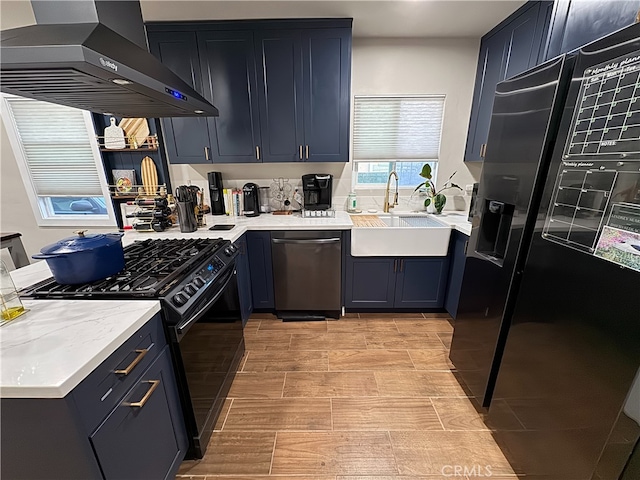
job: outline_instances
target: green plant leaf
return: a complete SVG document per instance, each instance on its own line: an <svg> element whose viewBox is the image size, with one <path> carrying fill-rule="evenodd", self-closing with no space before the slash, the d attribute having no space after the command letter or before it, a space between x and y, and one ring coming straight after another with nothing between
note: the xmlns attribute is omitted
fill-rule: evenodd
<svg viewBox="0 0 640 480"><path fill-rule="evenodd" d="M424 178L431 179L432 177L432 173L431 166L428 164L424 164L421 171L420 176Z"/></svg>
<svg viewBox="0 0 640 480"><path fill-rule="evenodd" d="M451 183L451 187L456 188L460 190L462 190L462 188L458 185L454 183Z"/></svg>
<svg viewBox="0 0 640 480"><path fill-rule="evenodd" d="M434 198L434 206L436 209L439 214L443 209L446 203L446 197L445 195L440 193L441 194L437 194Z"/></svg>
<svg viewBox="0 0 640 480"><path fill-rule="evenodd" d="M424 182L420 184L415 188L414 193L419 190L422 186L426 185L426 182Z"/></svg>
<svg viewBox="0 0 640 480"><path fill-rule="evenodd" d="M424 204L425 208L429 206L431 202L431 199L430 198L426 198L424 202Z"/></svg>

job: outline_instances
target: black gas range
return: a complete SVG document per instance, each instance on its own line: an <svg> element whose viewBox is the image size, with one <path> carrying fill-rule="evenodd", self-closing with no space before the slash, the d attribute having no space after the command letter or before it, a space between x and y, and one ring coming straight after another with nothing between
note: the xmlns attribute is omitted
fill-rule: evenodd
<svg viewBox="0 0 640 480"><path fill-rule="evenodd" d="M235 265L238 249L231 241L220 239L151 239L137 242L124 247L125 269L117 274L97 282L81 285L61 285L50 278L22 292L23 297L47 299L157 299L161 302L163 319L171 350L190 442L189 457L202 457L243 354L244 344Z"/></svg>

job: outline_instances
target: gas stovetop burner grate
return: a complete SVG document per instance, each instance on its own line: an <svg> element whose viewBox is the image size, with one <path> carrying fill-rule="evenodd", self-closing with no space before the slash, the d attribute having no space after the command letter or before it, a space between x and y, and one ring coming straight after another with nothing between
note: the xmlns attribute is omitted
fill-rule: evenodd
<svg viewBox="0 0 640 480"><path fill-rule="evenodd" d="M155 240L137 241L124 248L125 260L125 269L117 274L100 281L82 285L60 285L52 279L47 280L26 291L23 296L42 298L91 298L116 296L120 298L157 297L170 285L183 278L206 257L211 256L230 242L219 239L169 239Z"/></svg>

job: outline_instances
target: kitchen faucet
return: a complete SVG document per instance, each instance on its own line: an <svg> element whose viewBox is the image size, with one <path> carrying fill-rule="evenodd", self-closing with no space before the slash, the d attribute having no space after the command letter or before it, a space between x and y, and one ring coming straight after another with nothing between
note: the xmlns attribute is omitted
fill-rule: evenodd
<svg viewBox="0 0 640 480"><path fill-rule="evenodd" d="M388 178L386 186L385 194L383 212L388 213L390 209L397 205L398 205L398 187L399 179L397 174L395 171L391 171ZM389 194L391 178L393 176L395 176L396 184L396 188L393 203L389 204Z"/></svg>

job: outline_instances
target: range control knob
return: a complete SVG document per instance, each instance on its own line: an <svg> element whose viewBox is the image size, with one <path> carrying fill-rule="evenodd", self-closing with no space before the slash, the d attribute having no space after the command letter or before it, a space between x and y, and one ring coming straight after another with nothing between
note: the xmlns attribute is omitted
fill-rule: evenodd
<svg viewBox="0 0 640 480"><path fill-rule="evenodd" d="M179 307L184 305L188 300L188 298L183 292L179 292L172 297L172 301L175 305Z"/></svg>
<svg viewBox="0 0 640 480"><path fill-rule="evenodd" d="M204 286L206 282L205 282L203 278L198 276L194 278L193 283L198 288L200 288Z"/></svg>
<svg viewBox="0 0 640 480"><path fill-rule="evenodd" d="M192 283L190 283L186 285L183 290L185 292L190 296L194 295L197 292L198 288Z"/></svg>

